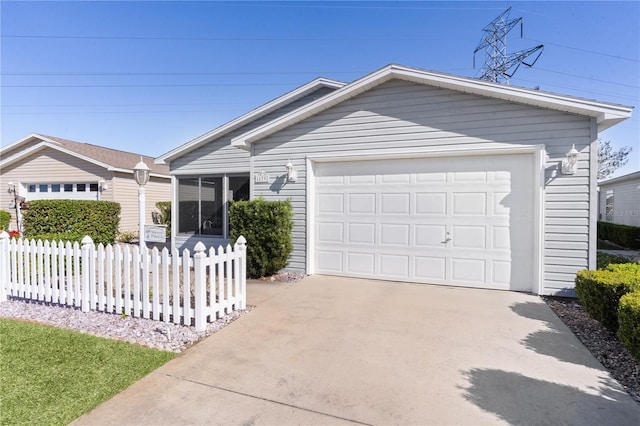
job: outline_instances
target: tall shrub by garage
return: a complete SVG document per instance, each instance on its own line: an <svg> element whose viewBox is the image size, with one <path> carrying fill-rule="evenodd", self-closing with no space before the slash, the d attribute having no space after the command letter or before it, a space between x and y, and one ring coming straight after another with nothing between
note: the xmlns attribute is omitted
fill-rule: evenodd
<svg viewBox="0 0 640 426"><path fill-rule="evenodd" d="M578 272L575 282L575 291L588 313L606 327L615 332L618 328L618 305L621 297L626 294L640 289L640 264L630 263L631 264L610 265L602 270L586 270Z"/></svg>
<svg viewBox="0 0 640 426"><path fill-rule="evenodd" d="M230 206L229 216L230 235L234 242L241 235L247 239L247 272L248 276L255 278L271 275L286 267L289 256L293 248L292 236L293 220L293 210L290 200L282 201L267 201L261 198L248 201L237 201Z"/></svg>
<svg viewBox="0 0 640 426"><path fill-rule="evenodd" d="M619 303L618 311L619 327L617 333L619 338L636 359L640 360L640 291L636 291L622 296Z"/></svg>
<svg viewBox="0 0 640 426"><path fill-rule="evenodd" d="M120 218L120 203L105 201L79 200L35 200L30 202L29 209L24 212L23 220L24 232L25 237L31 239L80 241L86 235L90 236L96 244L111 244L115 242L118 230Z"/></svg>

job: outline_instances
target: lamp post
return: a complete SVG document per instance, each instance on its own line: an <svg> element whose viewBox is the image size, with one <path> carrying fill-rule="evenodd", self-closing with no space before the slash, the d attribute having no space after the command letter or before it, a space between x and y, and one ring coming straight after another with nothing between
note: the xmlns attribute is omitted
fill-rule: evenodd
<svg viewBox="0 0 640 426"><path fill-rule="evenodd" d="M143 161L141 156L139 163L134 168L134 177L136 182L139 186L138 192L139 212L139 245L141 249L146 247L144 236L145 212L145 192L144 185L149 181L150 175L150 169Z"/></svg>

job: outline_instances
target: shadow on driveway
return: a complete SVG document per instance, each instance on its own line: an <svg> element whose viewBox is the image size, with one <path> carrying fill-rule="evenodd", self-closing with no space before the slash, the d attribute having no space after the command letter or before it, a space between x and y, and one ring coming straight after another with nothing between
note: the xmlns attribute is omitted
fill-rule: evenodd
<svg viewBox="0 0 640 426"><path fill-rule="evenodd" d="M539 380L517 373L491 369L471 369L465 373L471 387L466 389L465 398L486 412L493 413L510 424L567 424L580 425L589 424L612 425L638 425L640 420L639 412L628 404L628 397L626 393L613 390L618 384L609 379L602 378L602 388L584 391L575 387Z"/></svg>

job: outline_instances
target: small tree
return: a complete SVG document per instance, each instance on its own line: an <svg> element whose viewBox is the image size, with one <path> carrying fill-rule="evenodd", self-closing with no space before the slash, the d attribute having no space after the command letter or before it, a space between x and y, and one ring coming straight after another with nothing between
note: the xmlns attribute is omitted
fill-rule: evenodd
<svg viewBox="0 0 640 426"><path fill-rule="evenodd" d="M271 275L286 267L289 256L293 248L292 238L293 218L293 209L290 200L282 201L267 201L261 198L248 201L237 201L232 204L229 210L229 222L231 238L235 241L241 235L247 239L247 272L250 277L256 278Z"/></svg>
<svg viewBox="0 0 640 426"><path fill-rule="evenodd" d="M618 150L614 150L611 145L610 141L604 141L598 138L598 173L597 178L599 181L605 179L615 172L619 168L627 163L628 159L627 157L633 148L627 146L623 147Z"/></svg>

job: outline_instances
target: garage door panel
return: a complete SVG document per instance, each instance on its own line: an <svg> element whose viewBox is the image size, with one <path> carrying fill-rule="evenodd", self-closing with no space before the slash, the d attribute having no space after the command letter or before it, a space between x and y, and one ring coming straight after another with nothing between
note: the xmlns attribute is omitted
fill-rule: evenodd
<svg viewBox="0 0 640 426"><path fill-rule="evenodd" d="M392 224L382 223L380 226L380 236L381 234L380 243L382 245L398 245L408 247L410 242L410 225L406 224Z"/></svg>
<svg viewBox="0 0 640 426"><path fill-rule="evenodd" d="M437 192L435 193L415 193L415 207L416 205L415 213L418 215L446 215L447 197L447 192Z"/></svg>
<svg viewBox="0 0 640 426"><path fill-rule="evenodd" d="M344 198L343 194L335 194L319 193L318 196L318 209L319 213L337 213L341 214L344 213Z"/></svg>
<svg viewBox="0 0 640 426"><path fill-rule="evenodd" d="M452 194L453 198L452 214L457 215L469 215L486 216L486 193L466 192L458 192Z"/></svg>
<svg viewBox="0 0 640 426"><path fill-rule="evenodd" d="M446 225L415 225L415 247L429 247L444 248L444 243L446 236Z"/></svg>
<svg viewBox="0 0 640 426"><path fill-rule="evenodd" d="M375 270L375 256L373 253L355 252L347 253L347 269L349 273L356 274L361 274L370 275L374 274Z"/></svg>
<svg viewBox="0 0 640 426"><path fill-rule="evenodd" d="M321 186L328 185L343 185L344 183L344 177L340 175L331 175L329 176L319 176L315 179L317 179L317 185Z"/></svg>
<svg viewBox="0 0 640 426"><path fill-rule="evenodd" d="M356 243L373 244L375 243L376 227L376 223L348 223L348 243Z"/></svg>
<svg viewBox="0 0 640 426"><path fill-rule="evenodd" d="M466 283L471 283L479 285L483 285L485 282L486 261L482 259L460 258L451 258L451 277L454 282L458 281Z"/></svg>
<svg viewBox="0 0 640 426"><path fill-rule="evenodd" d="M533 284L533 238L531 231L533 220L533 155L501 155L499 156L435 158L406 160L360 161L336 164L318 163L316 173L328 179L332 173L342 175L345 185L327 184L316 186L315 234L327 234L322 238L316 238L315 251L323 255L316 254L316 272L353 276L477 287L531 291ZM333 258L327 252L341 253ZM331 261L330 269L322 268ZM334 199L328 195L340 195ZM343 223L341 228L334 223Z"/></svg>
<svg viewBox="0 0 640 426"><path fill-rule="evenodd" d="M376 176L374 175L356 175L354 176L349 176L348 179L348 183L351 184L375 184L376 182Z"/></svg>
<svg viewBox="0 0 640 426"><path fill-rule="evenodd" d="M344 271L343 257L342 252L331 251L325 250L316 250L317 261L317 265L320 270L325 271L329 273L343 273Z"/></svg>
<svg viewBox="0 0 640 426"><path fill-rule="evenodd" d="M381 184L409 184L411 179L410 174L404 173L400 174L389 173L391 174L385 174L381 175L380 180Z"/></svg>
<svg viewBox="0 0 640 426"><path fill-rule="evenodd" d="M462 171L460 172L453 172L451 178L452 182L474 183L487 182L487 173L483 171Z"/></svg>
<svg viewBox="0 0 640 426"><path fill-rule="evenodd" d="M434 183L438 182L443 183L447 181L447 174L444 172L435 172L431 173L416 173L416 183Z"/></svg>
<svg viewBox="0 0 640 426"><path fill-rule="evenodd" d="M349 193L348 196L349 203L349 207L348 211L352 214L376 214L376 193Z"/></svg>
<svg viewBox="0 0 640 426"><path fill-rule="evenodd" d="M452 247L457 248L470 249L485 249L487 245L486 238L486 230L484 226L452 226L451 239Z"/></svg>
<svg viewBox="0 0 640 426"><path fill-rule="evenodd" d="M497 250L511 250L510 229L508 226L495 226L491 228L492 232L491 244L490 248Z"/></svg>
<svg viewBox="0 0 640 426"><path fill-rule="evenodd" d="M416 280L426 282L441 282L446 280L446 258L442 257L415 256L414 263L414 276Z"/></svg>
<svg viewBox="0 0 640 426"><path fill-rule="evenodd" d="M383 276L396 279L409 279L409 255L403 255L381 254L379 258L380 260L380 274Z"/></svg>
<svg viewBox="0 0 640 426"><path fill-rule="evenodd" d="M495 284L508 286L511 280L511 261L491 261L491 269L492 277L491 281Z"/></svg>
<svg viewBox="0 0 640 426"><path fill-rule="evenodd" d="M509 192L493 192L492 197L492 214L495 216L509 216L510 212L509 200L510 196Z"/></svg>
<svg viewBox="0 0 640 426"><path fill-rule="evenodd" d="M344 231L345 225L341 222L318 222L318 235L317 237L319 242L336 243L341 243L345 242L345 236Z"/></svg>
<svg viewBox="0 0 640 426"><path fill-rule="evenodd" d="M380 197L381 202L381 206L380 210L381 214L395 214L410 215L410 203L411 195L408 193L382 193Z"/></svg>

